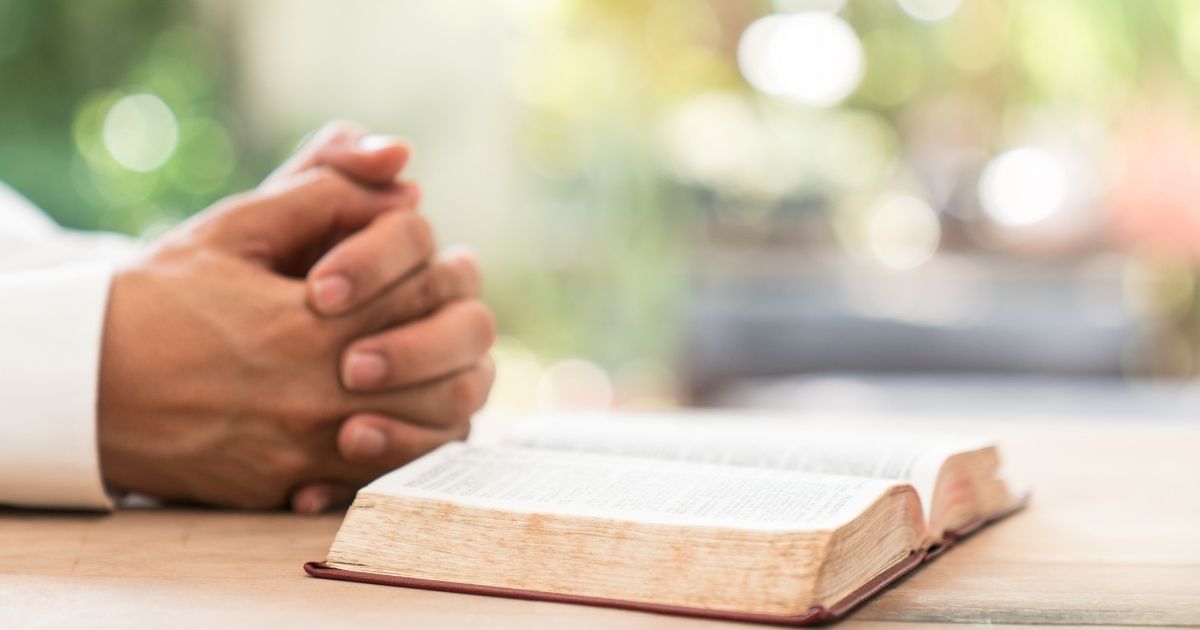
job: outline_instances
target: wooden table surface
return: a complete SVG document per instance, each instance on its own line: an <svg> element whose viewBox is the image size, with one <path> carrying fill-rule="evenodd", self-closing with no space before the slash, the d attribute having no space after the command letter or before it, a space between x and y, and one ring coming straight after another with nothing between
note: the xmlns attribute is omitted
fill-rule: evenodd
<svg viewBox="0 0 1200 630"><path fill-rule="evenodd" d="M1094 626L1200 626L1200 426L1177 424L1115 424L1033 420L1006 424L970 424L970 429L999 437L1009 470L1032 485L1035 499L1026 511L978 535L860 608L837 628L908 628L932 623L959 624ZM0 626L7 628L85 628L156 627L232 628L251 627L526 628L530 627L723 628L738 624L587 607L431 592L312 579L301 571L303 561L323 559L341 516L303 517L279 513L243 513L201 510L154 509L90 515L0 510Z"/></svg>

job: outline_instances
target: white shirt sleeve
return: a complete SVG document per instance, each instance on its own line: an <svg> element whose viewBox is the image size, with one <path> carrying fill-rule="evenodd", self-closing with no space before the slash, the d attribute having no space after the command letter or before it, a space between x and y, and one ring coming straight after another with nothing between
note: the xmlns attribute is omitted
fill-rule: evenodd
<svg viewBox="0 0 1200 630"><path fill-rule="evenodd" d="M112 509L101 479L96 434L96 407L101 339L113 268L138 251L133 240L112 235L72 233L61 229L28 202L0 184L0 503L44 507Z"/></svg>

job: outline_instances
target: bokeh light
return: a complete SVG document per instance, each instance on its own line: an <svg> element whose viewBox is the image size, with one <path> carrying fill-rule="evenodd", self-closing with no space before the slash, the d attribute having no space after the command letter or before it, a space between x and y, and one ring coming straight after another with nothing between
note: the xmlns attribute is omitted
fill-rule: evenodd
<svg viewBox="0 0 1200 630"><path fill-rule="evenodd" d="M1196 98L1200 67L1200 1L1141 2L953 0L633 0L504 0L500 2L378 3L350 0L333 10L318 3L233 3L214 11L204 2L47 3L23 0L0 5L1 177L68 227L146 235L162 229L230 194L252 187L324 119L342 116L413 140L416 158L409 172L430 191L424 207L447 240L472 242L488 270L487 297L503 328L493 406L512 409L572 403L571 374L593 384L579 391L603 392L608 378L613 406L653 406L694 399L681 322L720 295L708 275L733 268L753 279L782 276L802 287L851 281L859 314L949 322L953 304L982 304L961 296L956 273L1008 274L1033 265L1048 278L1067 278L1073 265L1100 255L1156 261L1126 280L1139 307L1099 302L1097 321L1182 330L1197 348L1200 168ZM1091 283L1114 289L1119 272L1088 272ZM1137 353L1164 351L1167 336L1147 336ZM981 281L972 290L1007 298L1010 288ZM571 355L592 357L582 363L555 363Z"/></svg>
<svg viewBox="0 0 1200 630"><path fill-rule="evenodd" d="M984 210L994 221L1007 226L1026 226L1045 220L1061 208L1067 197L1067 175L1061 160L1046 150L1035 147L1022 147L1005 152L991 161L983 171L979 184L979 199Z"/></svg>
<svg viewBox="0 0 1200 630"><path fill-rule="evenodd" d="M536 387L542 373L542 367L539 358L526 344L511 336L500 336L492 349L491 355L495 365L495 380L487 404L489 409L507 411L527 411L537 407L537 394Z"/></svg>
<svg viewBox="0 0 1200 630"><path fill-rule="evenodd" d="M738 63L743 75L752 86L765 93L785 98L801 104L820 107L836 105L853 92L861 80L865 69L863 48L853 29L839 17L828 12L811 11L798 13L766 16L752 23L743 34L738 46Z"/></svg>
<svg viewBox="0 0 1200 630"><path fill-rule="evenodd" d="M1123 75L1132 75L1138 72L1136 57L1125 38L1112 35L1128 21L1121 17L1120 5L1114 4L1095 9L1087 2L1039 2L1024 5L1015 13L1014 43L1024 72L1038 92L1051 96L1097 99L1107 99L1129 87L1118 79Z"/></svg>
<svg viewBox="0 0 1200 630"><path fill-rule="evenodd" d="M865 74L859 94L878 106L889 107L905 104L918 90L924 77L926 63L919 38L905 30L886 28L867 32L862 41L867 61Z"/></svg>
<svg viewBox="0 0 1200 630"><path fill-rule="evenodd" d="M540 409L549 410L567 409L578 410L602 410L612 408L614 395L612 382L605 370L590 360L579 358L571 358L554 363L542 374L537 387L537 404Z"/></svg>
<svg viewBox="0 0 1200 630"><path fill-rule="evenodd" d="M660 409L673 407L677 404L678 386L677 377L669 365L657 360L648 358L638 358L618 367L613 378L615 405L623 409Z"/></svg>
<svg viewBox="0 0 1200 630"><path fill-rule="evenodd" d="M1179 261L1162 258L1153 259L1144 257L1129 257L1122 270L1122 295L1127 308L1131 311L1149 319L1167 320L1186 316L1197 296L1196 280L1193 268Z"/></svg>
<svg viewBox="0 0 1200 630"><path fill-rule="evenodd" d="M870 210L866 218L866 231L867 243L871 253L881 265L894 270L903 271L913 269L927 262L937 251L941 237L941 230L938 215L927 203L916 197L908 195L896 195L885 198Z"/></svg>
<svg viewBox="0 0 1200 630"><path fill-rule="evenodd" d="M1004 5L996 2L972 2L958 9L953 19L953 27L939 28L935 34L940 51L940 60L961 70L972 72L979 72L993 67L1001 60L1009 34L1009 22Z"/></svg>
<svg viewBox="0 0 1200 630"><path fill-rule="evenodd" d="M846 5L846 0L773 0L772 4L777 12L825 11L835 13L841 10Z"/></svg>
<svg viewBox="0 0 1200 630"><path fill-rule="evenodd" d="M660 135L662 147L668 167L681 179L720 187L738 185L759 172L768 150L769 139L751 104L743 96L733 93L710 93L697 96L669 112L662 124Z"/></svg>
<svg viewBox="0 0 1200 630"><path fill-rule="evenodd" d="M1200 81L1200 3L1192 2L1180 2L1177 6L1180 31L1177 38L1177 52L1179 60L1185 71L1187 71L1193 81Z"/></svg>
<svg viewBox="0 0 1200 630"><path fill-rule="evenodd" d="M108 112L103 125L103 140L105 148L120 165L137 172L149 172L160 168L174 153L178 140L178 126L173 112L161 99L152 94L133 94L120 99Z"/></svg>
<svg viewBox="0 0 1200 630"><path fill-rule="evenodd" d="M894 129L886 120L868 111L856 110L835 110L823 119L823 123L812 144L808 144L801 149L810 156L814 171L825 181L839 188L850 189L864 189L877 186L894 167L898 141ZM821 152L813 151L812 146L822 146Z"/></svg>
<svg viewBox="0 0 1200 630"><path fill-rule="evenodd" d="M166 172L173 182L183 189L198 194L210 193L221 188L229 180L237 163L235 143L224 126L217 121L209 118L184 118L179 121L178 151L187 156L186 164L181 160L173 160L166 167Z"/></svg>
<svg viewBox="0 0 1200 630"><path fill-rule="evenodd" d="M955 12L961 4L961 0L898 0L899 5L906 13L915 18L924 21L935 21L947 18Z"/></svg>

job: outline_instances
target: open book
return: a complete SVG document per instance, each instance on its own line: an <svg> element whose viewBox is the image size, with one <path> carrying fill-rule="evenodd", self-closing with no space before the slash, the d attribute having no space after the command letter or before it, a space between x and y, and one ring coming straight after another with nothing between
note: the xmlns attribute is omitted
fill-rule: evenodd
<svg viewBox="0 0 1200 630"><path fill-rule="evenodd" d="M995 447L983 441L880 433L845 433L750 418L716 420L680 416L566 417L527 423L497 446L451 443L375 481L359 492L324 562L305 565L310 574L358 581L793 624L813 623L838 617L903 573L981 525L1016 510L1022 502L998 475L1000 461Z"/></svg>

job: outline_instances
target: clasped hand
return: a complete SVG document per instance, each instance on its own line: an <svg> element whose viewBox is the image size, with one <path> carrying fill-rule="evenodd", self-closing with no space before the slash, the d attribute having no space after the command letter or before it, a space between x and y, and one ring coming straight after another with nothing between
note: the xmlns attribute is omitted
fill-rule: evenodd
<svg viewBox="0 0 1200 630"><path fill-rule="evenodd" d="M484 404L494 369L486 354L495 336L491 315L477 300L481 280L472 258L464 253L436 252L430 224L417 212L418 188L395 178L407 159L407 148L344 124L330 125L256 190L223 200L156 241L145 256L114 276L102 342L98 427L102 474L110 489L145 493L166 499L245 508L273 508L288 505L301 512L317 512L347 499L361 484L444 443L467 435L470 416Z"/></svg>

